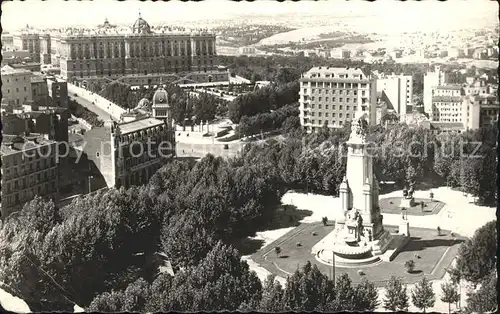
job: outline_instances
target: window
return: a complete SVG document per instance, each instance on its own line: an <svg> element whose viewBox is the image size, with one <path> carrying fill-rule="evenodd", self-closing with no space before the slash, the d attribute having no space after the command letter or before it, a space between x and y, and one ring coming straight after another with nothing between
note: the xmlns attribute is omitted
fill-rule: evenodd
<svg viewBox="0 0 500 314"><path fill-rule="evenodd" d="M346 106L346 110L350 110L350 107L348 106Z"/></svg>
<svg viewBox="0 0 500 314"><path fill-rule="evenodd" d="M327 111L325 114L325 117L329 117L329 113Z"/></svg>
<svg viewBox="0 0 500 314"><path fill-rule="evenodd" d="M343 98L341 96L339 99L339 102L343 102Z"/></svg>
<svg viewBox="0 0 500 314"><path fill-rule="evenodd" d="M325 105L325 109L329 110L327 109L329 109L329 105L327 105L329 104Z"/></svg>
<svg viewBox="0 0 500 314"><path fill-rule="evenodd" d="M341 104L339 107L339 110L342 110L343 108Z"/></svg>
<svg viewBox="0 0 500 314"><path fill-rule="evenodd" d="M330 99L327 97L326 96L325 101L328 101Z"/></svg>
<svg viewBox="0 0 500 314"><path fill-rule="evenodd" d="M339 113L339 118L342 118L342 113Z"/></svg>
<svg viewBox="0 0 500 314"><path fill-rule="evenodd" d="M318 109L322 109L322 105L320 104L318 104Z"/></svg>
<svg viewBox="0 0 500 314"><path fill-rule="evenodd" d="M19 92L19 88L16 88L16 92Z"/></svg>
<svg viewBox="0 0 500 314"><path fill-rule="evenodd" d="M318 112L318 117L322 117L322 112Z"/></svg>

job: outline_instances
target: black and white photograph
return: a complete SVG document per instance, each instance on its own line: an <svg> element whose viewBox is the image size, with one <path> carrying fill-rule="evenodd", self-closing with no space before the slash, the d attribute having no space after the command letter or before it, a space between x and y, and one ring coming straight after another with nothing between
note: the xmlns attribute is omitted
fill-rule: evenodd
<svg viewBox="0 0 500 314"><path fill-rule="evenodd" d="M411 1L316 0L288 1L266 0L142 1L94 0L14 0L1 2L0 312L17 313L58 312L150 313L165 312L335 312L497 313L497 291L498 122L499 16L499 2L487 0Z"/></svg>

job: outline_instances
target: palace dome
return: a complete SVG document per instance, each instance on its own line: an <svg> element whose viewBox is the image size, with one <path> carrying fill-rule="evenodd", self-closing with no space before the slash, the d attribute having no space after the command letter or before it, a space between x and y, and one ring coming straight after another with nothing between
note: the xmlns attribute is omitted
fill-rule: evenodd
<svg viewBox="0 0 500 314"><path fill-rule="evenodd" d="M168 94L166 90L162 87L159 87L154 94L153 99L153 105L164 105L168 106Z"/></svg>
<svg viewBox="0 0 500 314"><path fill-rule="evenodd" d="M132 32L135 34L147 34L151 33L150 25L139 15L139 17L135 22L132 27Z"/></svg>

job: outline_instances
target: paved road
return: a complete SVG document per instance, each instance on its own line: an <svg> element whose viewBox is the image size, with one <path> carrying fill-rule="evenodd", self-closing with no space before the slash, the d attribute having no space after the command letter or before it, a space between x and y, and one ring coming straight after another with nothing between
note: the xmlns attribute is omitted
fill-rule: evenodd
<svg viewBox="0 0 500 314"><path fill-rule="evenodd" d="M71 94L70 97L71 100L74 100L81 105L85 107L89 110L97 114L102 121L106 121L110 119L110 115L106 111L101 109L95 105L94 106L91 102L84 98L79 96L74 96L74 94Z"/></svg>
<svg viewBox="0 0 500 314"><path fill-rule="evenodd" d="M224 144L219 143L211 144L201 144L181 143L176 144L177 157L195 157L200 158L204 156L209 153L215 155L215 156L230 157L236 156L239 150L238 145L234 145L228 144L229 149L224 149Z"/></svg>

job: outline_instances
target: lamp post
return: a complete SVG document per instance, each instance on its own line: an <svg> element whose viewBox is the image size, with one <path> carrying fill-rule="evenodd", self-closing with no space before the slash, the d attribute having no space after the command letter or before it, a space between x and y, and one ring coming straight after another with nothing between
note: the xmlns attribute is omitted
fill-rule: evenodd
<svg viewBox="0 0 500 314"><path fill-rule="evenodd" d="M93 176L91 175L89 175L88 180L88 188L89 194L92 192L91 187L91 179L93 179Z"/></svg>

